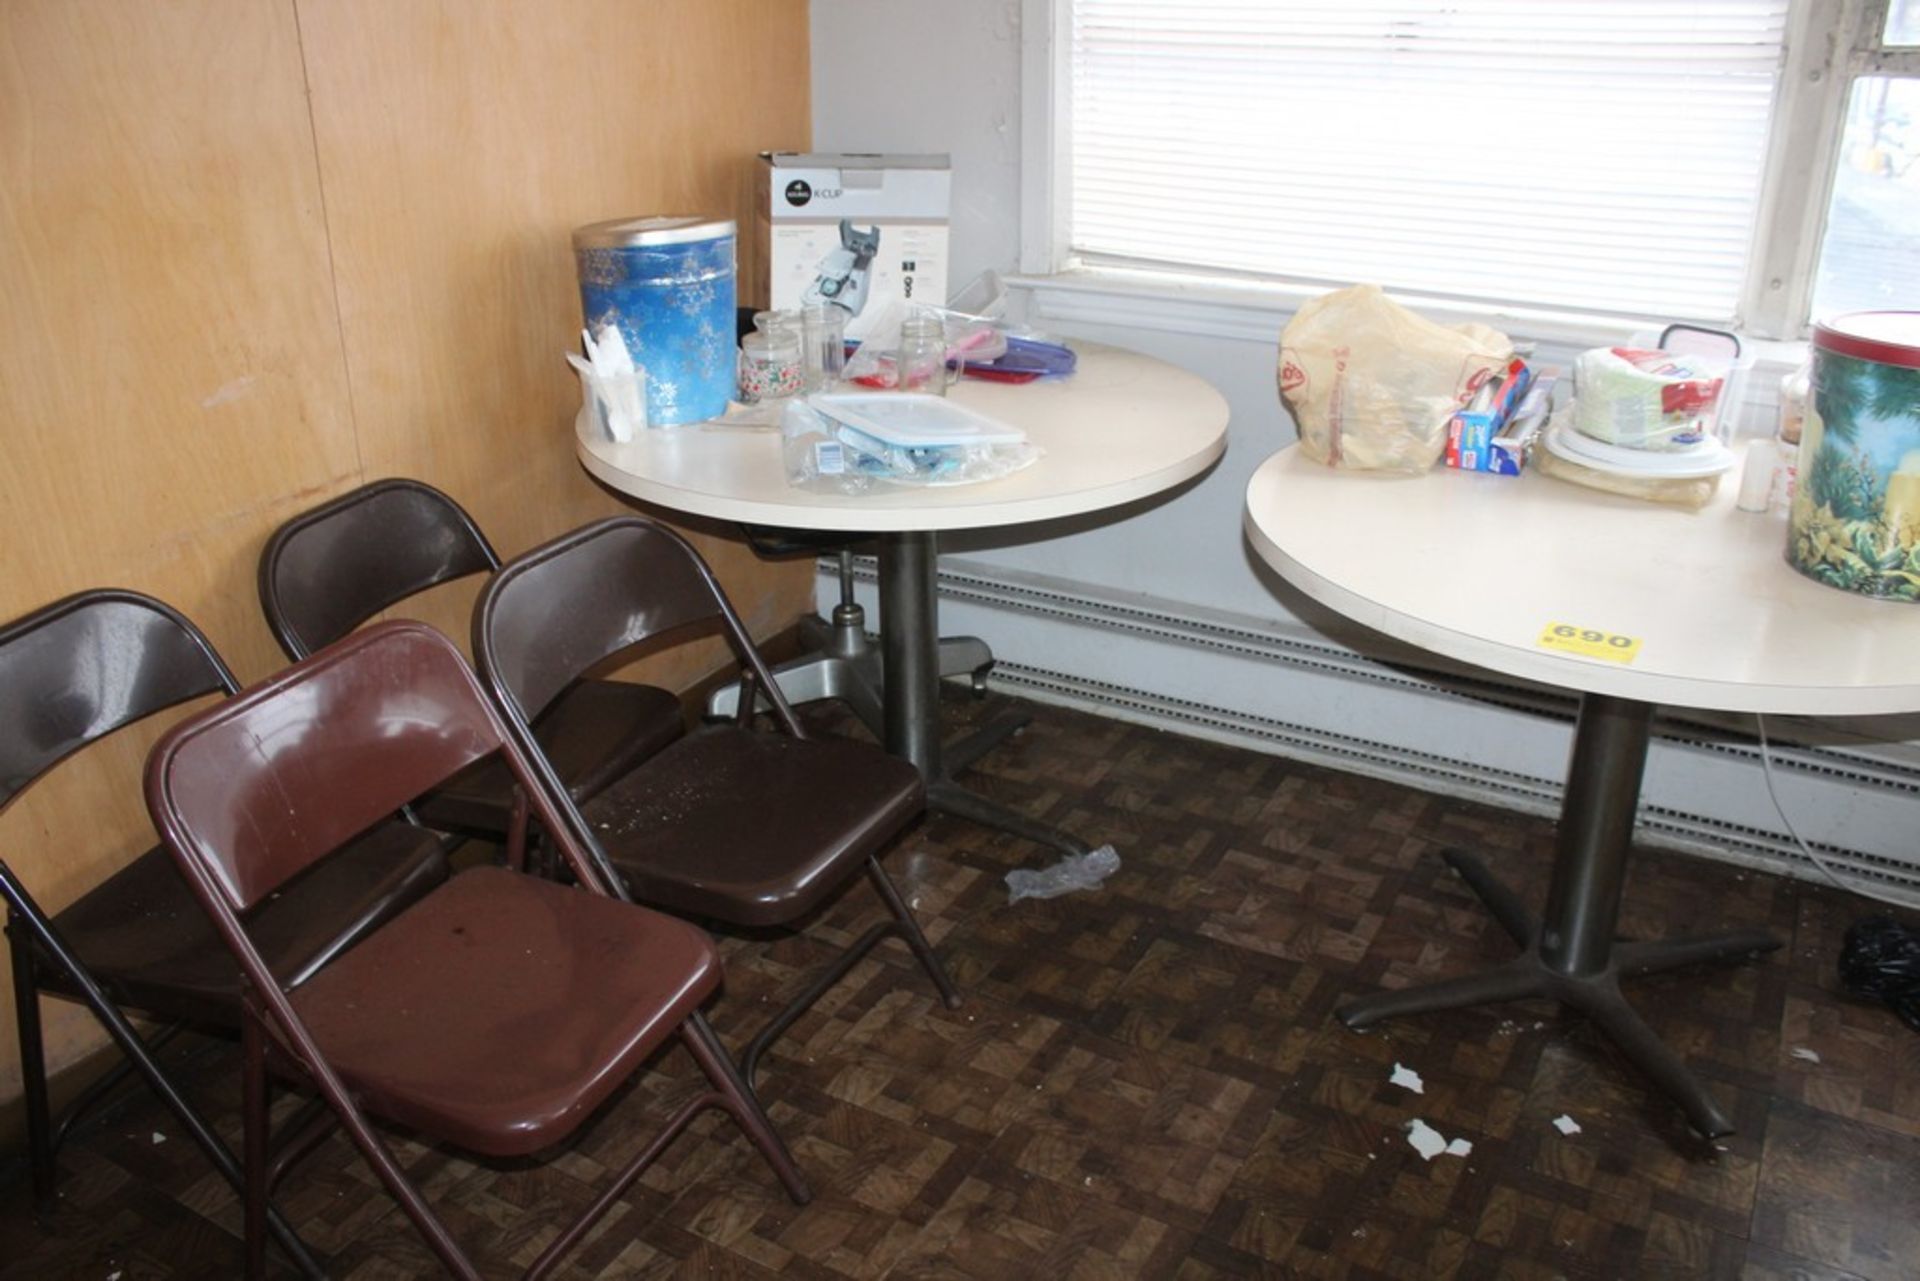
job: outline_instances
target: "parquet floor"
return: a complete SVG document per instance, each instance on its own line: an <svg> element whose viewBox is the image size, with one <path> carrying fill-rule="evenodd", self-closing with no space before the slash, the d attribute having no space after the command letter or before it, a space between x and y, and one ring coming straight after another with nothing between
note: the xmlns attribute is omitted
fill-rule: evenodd
<svg viewBox="0 0 1920 1281"><path fill-rule="evenodd" d="M1537 902L1551 855L1549 824L1339 773L1044 708L1033 726L969 775L985 791L1119 849L1125 865L1100 891L1009 906L1002 875L1051 856L955 819L929 820L888 857L969 999L947 1012L897 944L886 945L780 1043L762 1075L765 1098L818 1192L808 1208L791 1206L737 1132L710 1113L621 1203L561 1274L579 1277L897 1278L1310 1277L1325 1278L1917 1278L1920 1265L1920 1038L1883 1010L1847 999L1832 976L1839 937L1861 907L1833 892L1674 855L1640 856L1627 892L1626 935L1765 923L1789 944L1762 964L1645 980L1630 991L1640 1009L1730 1108L1740 1132L1716 1147L1689 1139L1679 1116L1584 1029L1541 1003L1410 1019L1365 1036L1342 1030L1330 1013L1346 995L1461 972L1509 953L1509 944L1437 858L1449 844L1475 848ZM236 1199L143 1095L86 1130L65 1154L62 1208L44 1228L31 1220L18 1160L0 1176L0 1278L203 1278L237 1273ZM694 1082L679 1050L653 1065L550 1165L493 1165L402 1141L409 1167L491 1275L514 1274ZM431 1258L337 1136L290 1178L279 1202L337 1278L433 1276ZM872 895L858 885L803 936L728 942L728 986L712 1017L732 1044L778 994L878 916ZM182 1060L194 1093L233 1135L236 1053L206 1041ZM1404 1133L1416 1117L1471 1153L1423 1160ZM1424 1078L1424 1094L1388 1083L1397 1062ZM1582 1128L1564 1137L1550 1122L1565 1114Z"/></svg>

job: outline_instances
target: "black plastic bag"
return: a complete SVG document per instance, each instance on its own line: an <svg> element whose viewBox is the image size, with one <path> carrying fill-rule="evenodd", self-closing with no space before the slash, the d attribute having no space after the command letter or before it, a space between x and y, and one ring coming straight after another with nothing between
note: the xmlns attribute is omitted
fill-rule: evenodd
<svg viewBox="0 0 1920 1281"><path fill-rule="evenodd" d="M1907 1025L1920 1032L1920 930L1882 916L1859 920L1847 930L1839 960L1839 975L1844 985L1855 994L1884 1000Z"/></svg>

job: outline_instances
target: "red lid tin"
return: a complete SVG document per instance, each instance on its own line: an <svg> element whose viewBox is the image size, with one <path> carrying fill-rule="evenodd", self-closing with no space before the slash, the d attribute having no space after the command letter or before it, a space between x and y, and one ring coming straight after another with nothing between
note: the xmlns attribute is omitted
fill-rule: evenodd
<svg viewBox="0 0 1920 1281"><path fill-rule="evenodd" d="M1920 311L1868 311L1849 314L1815 324L1812 344L1817 348L1861 360L1920 369Z"/></svg>

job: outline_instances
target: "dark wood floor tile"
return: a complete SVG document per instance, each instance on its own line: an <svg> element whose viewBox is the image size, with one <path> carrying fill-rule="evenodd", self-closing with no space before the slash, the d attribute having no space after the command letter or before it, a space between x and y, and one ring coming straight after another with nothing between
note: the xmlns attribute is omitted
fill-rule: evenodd
<svg viewBox="0 0 1920 1281"><path fill-rule="evenodd" d="M1885 1010L1841 993L1833 967L1844 929L1866 909L1833 891L1660 851L1635 857L1620 928L1629 938L1761 924L1789 944L1765 961L1627 984L1627 996L1733 1114L1739 1133L1709 1145L1582 1020L1537 1001L1397 1021L1360 1035L1333 1018L1344 999L1498 964L1515 950L1439 856L1450 847L1478 852L1531 903L1544 897L1553 857L1553 824L1328 770L1057 710L1038 709L1034 723L966 776L985 793L1119 849L1122 869L1098 891L1010 905L1003 876L1056 855L950 817L929 817L885 858L967 998L948 1011L904 947L887 942L788 1032L762 1063L761 1095L816 1191L810 1206L793 1206L734 1124L715 1113L696 1121L559 1269L561 1278L966 1278L986 1281L1278 1277L1357 1281L1673 1278L1913 1278L1920 1253L1920 1039ZM227 1276L237 1271L239 1203L154 1103L137 1093L64 1151L61 1206L45 1225L32 1219L19 1162L0 1168L0 1279ZM667 1049L548 1161L490 1163L397 1135L396 1152L491 1277L522 1267L701 1083L688 1055ZM433 1258L350 1145L335 1134L287 1181L278 1202L337 1278L435 1276ZM882 913L869 888L855 885L799 931L721 938L727 986L710 1017L733 1047ZM169 1053L223 1135L238 1142L236 1057L230 1044L201 1040ZM1406 1140L1415 1117L1473 1151L1424 1161ZM1396 1062L1421 1074L1421 1094L1389 1084ZM979 724L990 706L954 702L955 725ZM824 706L806 714L831 733L851 723Z"/></svg>
<svg viewBox="0 0 1920 1281"><path fill-rule="evenodd" d="M1858 1122L1837 1120L1815 1109L1784 1100L1775 1103L1769 1126L1761 1180L1753 1212L1752 1239L1759 1243L1827 1266L1855 1272L1878 1281L1914 1277L1920 1270L1920 1220L1912 1210L1920 1204L1920 1139Z"/></svg>

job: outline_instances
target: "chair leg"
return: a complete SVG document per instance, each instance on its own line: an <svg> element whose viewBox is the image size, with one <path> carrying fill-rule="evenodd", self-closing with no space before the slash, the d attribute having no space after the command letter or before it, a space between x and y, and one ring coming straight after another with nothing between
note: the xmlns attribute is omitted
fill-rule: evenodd
<svg viewBox="0 0 1920 1281"><path fill-rule="evenodd" d="M962 998L908 906L876 858L869 856L867 869L869 877L892 915L899 932L933 982L947 1008L958 1008L962 1003Z"/></svg>
<svg viewBox="0 0 1920 1281"><path fill-rule="evenodd" d="M409 1179L345 1090L315 1076L314 1083L332 1108L354 1144L448 1272L461 1281L482 1281L482 1277L444 1225Z"/></svg>
<svg viewBox="0 0 1920 1281"><path fill-rule="evenodd" d="M22 923L10 907L7 916L6 933L8 938L16 1019L17 1046L20 1057L32 1188L36 1210L45 1213L54 1209L56 1177L51 1115L37 987L31 943Z"/></svg>
<svg viewBox="0 0 1920 1281"><path fill-rule="evenodd" d="M227 1182L244 1195L244 1177L230 1150L161 1070L149 1047L74 954L5 863L0 860L0 896L7 900L11 946L18 948L27 931L56 966L76 985L85 1004L129 1062L134 1064L151 1089ZM280 1212L269 1207L267 1226L302 1275L320 1281L325 1274ZM37 1053L30 1058L23 1057L23 1068L42 1063ZM16 952L15 981L30 970L19 965ZM37 1004L25 1003L20 1007L37 1011Z"/></svg>
<svg viewBox="0 0 1920 1281"><path fill-rule="evenodd" d="M243 1224L245 1275L248 1281L261 1281L265 1276L269 1170L268 1153L268 1100L264 1036L257 1017L249 1010L242 1013L242 1098L243 1120L242 1170L244 1179Z"/></svg>
<svg viewBox="0 0 1920 1281"><path fill-rule="evenodd" d="M901 896L876 859L869 856L867 872L893 919L872 926L849 946L784 1007L754 1036L740 1060L740 1071L749 1092L756 1089L758 1063L767 1049L808 1009L886 937L897 935L907 944L934 983L946 1008L959 1008L963 999Z"/></svg>
<svg viewBox="0 0 1920 1281"><path fill-rule="evenodd" d="M728 1112L766 1158L796 1204L805 1205L811 1201L811 1191L770 1121L737 1074L703 1015L696 1010L680 1028L686 1044L714 1088L686 1103L655 1136L653 1140L611 1179L591 1205L549 1243L524 1275L526 1281L543 1279L702 1110L716 1107Z"/></svg>
<svg viewBox="0 0 1920 1281"><path fill-rule="evenodd" d="M792 1200L799 1205L808 1204L813 1196L808 1184L757 1098L735 1067L702 1013L695 1011L683 1026L682 1032L689 1049L724 1101L723 1105L771 1166Z"/></svg>

